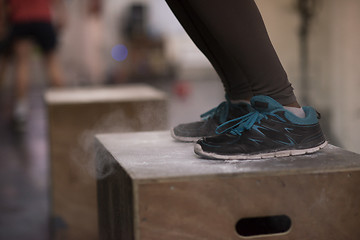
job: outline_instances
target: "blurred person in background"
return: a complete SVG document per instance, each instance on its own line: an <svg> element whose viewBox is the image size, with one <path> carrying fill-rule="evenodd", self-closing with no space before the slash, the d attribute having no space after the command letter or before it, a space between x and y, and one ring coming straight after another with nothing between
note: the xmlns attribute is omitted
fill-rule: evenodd
<svg viewBox="0 0 360 240"><path fill-rule="evenodd" d="M104 79L104 65L102 57L104 45L104 34L103 30L104 28L102 16L103 10L103 0L87 0L84 6L85 10L83 25L83 41L81 42L83 49L82 59L80 60L84 62L84 69L83 69L86 79L87 84L95 85L99 85L103 83Z"/></svg>
<svg viewBox="0 0 360 240"><path fill-rule="evenodd" d="M104 13L104 0L80 0L75 1L66 1L67 13L67 24L66 28L62 34L60 54L63 66L66 70L65 75L67 86L77 86L100 85L104 83L105 79L105 68L109 53L106 50L106 41L109 37L109 32L115 32L107 25L105 28L105 19L107 18Z"/></svg>
<svg viewBox="0 0 360 240"><path fill-rule="evenodd" d="M6 6L4 0L0 0L0 85L1 87L4 79L4 75L7 63L9 53L8 38L8 25L7 16L6 14L8 10L7 9L7 4Z"/></svg>
<svg viewBox="0 0 360 240"><path fill-rule="evenodd" d="M14 82L15 86L15 104L13 116L14 123L20 127L25 123L28 111L27 100L27 96L30 72L30 59L36 45L40 48L49 79L52 86L62 86L64 82L56 51L57 43L57 33L65 24L65 7L62 0L0 0L2 8L0 8L2 21L7 20L9 27L7 39L9 43L14 58L15 70Z"/></svg>

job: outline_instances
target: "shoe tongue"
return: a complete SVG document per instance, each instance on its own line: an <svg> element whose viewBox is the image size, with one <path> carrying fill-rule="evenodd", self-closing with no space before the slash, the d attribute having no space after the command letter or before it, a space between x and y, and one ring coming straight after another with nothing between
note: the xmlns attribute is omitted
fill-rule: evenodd
<svg viewBox="0 0 360 240"><path fill-rule="evenodd" d="M261 112L270 112L277 109L282 108L284 107L279 103L273 99L271 97L262 95L257 95L259 96L255 96L251 99L251 103L252 107Z"/></svg>

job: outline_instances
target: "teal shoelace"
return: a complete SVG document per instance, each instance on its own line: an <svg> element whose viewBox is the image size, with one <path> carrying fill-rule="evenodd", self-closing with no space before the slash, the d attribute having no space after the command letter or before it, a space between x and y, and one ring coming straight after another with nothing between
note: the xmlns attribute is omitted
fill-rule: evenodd
<svg viewBox="0 0 360 240"><path fill-rule="evenodd" d="M225 122L217 127L216 132L218 134L220 134L228 132L231 134L236 135L241 135L244 131L249 130L252 128L255 123L259 123L263 118L268 119L268 116L274 116L280 120L280 121L284 122L286 121L279 116L275 114L274 113L274 112L279 110L275 110L271 112L260 112L255 110L243 116Z"/></svg>
<svg viewBox="0 0 360 240"><path fill-rule="evenodd" d="M221 124L222 123L226 122L229 112L230 104L232 104L228 101L224 101L216 107L200 115L200 117L204 120L211 118L215 116L219 116L219 120Z"/></svg>

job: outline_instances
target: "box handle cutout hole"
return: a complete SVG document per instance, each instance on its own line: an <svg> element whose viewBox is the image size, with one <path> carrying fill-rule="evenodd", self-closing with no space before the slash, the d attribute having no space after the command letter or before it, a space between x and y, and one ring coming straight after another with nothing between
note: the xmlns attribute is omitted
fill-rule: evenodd
<svg viewBox="0 0 360 240"><path fill-rule="evenodd" d="M243 218L239 220L236 224L236 231L240 236L245 237L251 237L261 235L268 235L279 234L288 232L291 226L291 220L288 216L284 215L278 215L274 216L255 217L247 218Z"/></svg>

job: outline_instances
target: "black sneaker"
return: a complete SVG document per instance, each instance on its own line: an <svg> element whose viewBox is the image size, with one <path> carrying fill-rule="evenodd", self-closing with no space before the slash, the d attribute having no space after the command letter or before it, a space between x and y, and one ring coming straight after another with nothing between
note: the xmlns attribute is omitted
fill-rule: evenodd
<svg viewBox="0 0 360 240"><path fill-rule="evenodd" d="M310 107L303 107L306 117L301 119L282 107L283 106L271 98L266 96L256 96L251 99L252 106L255 110L241 117L226 122L220 125L216 131L222 134L216 136L203 138L198 141L195 146L195 153L206 158L230 160L234 159L255 159L295 155L299 155L316 152L327 144L319 124L316 111Z"/></svg>
<svg viewBox="0 0 360 240"><path fill-rule="evenodd" d="M177 140L187 142L191 142L196 141L203 137L212 136L216 134L216 128L221 124L231 119L240 117L249 113L252 109L250 104L245 103L233 104L228 100L223 102L218 106L201 115L202 120L200 121L183 124L181 124L172 129L171 132L172 137Z"/></svg>

